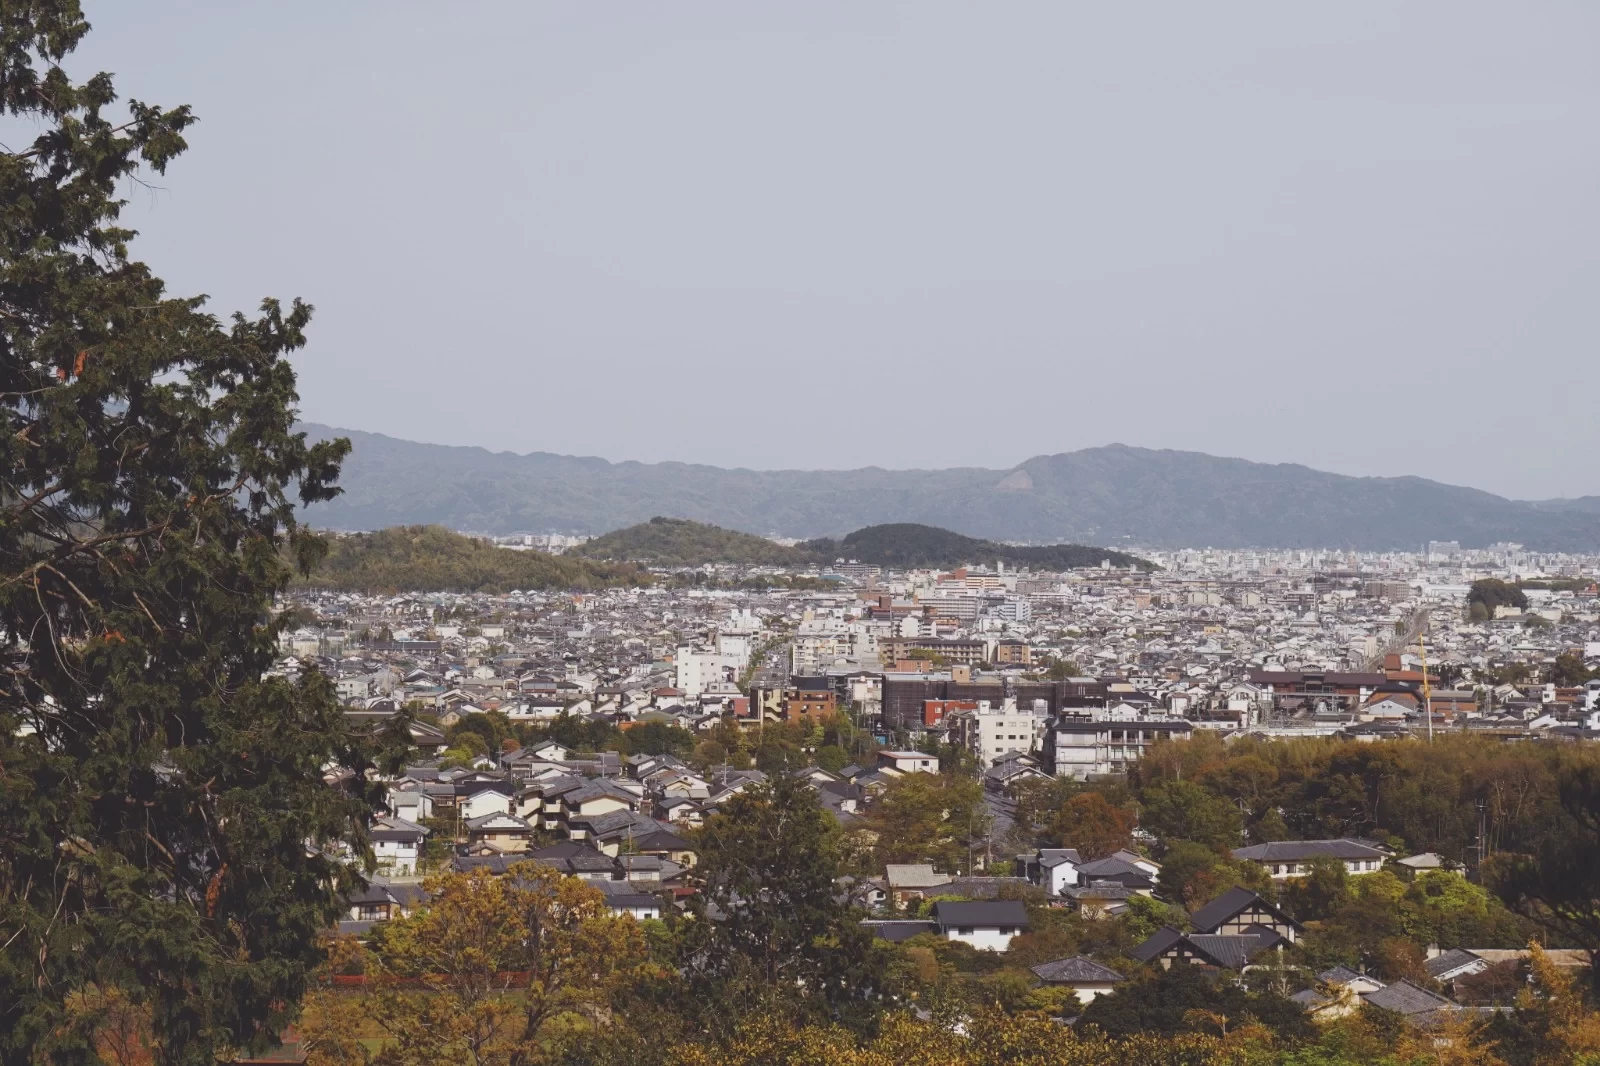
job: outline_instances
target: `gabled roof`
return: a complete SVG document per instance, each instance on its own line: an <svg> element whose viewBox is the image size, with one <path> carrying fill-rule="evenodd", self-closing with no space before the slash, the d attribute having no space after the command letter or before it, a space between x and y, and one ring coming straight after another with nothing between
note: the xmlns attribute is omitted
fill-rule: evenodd
<svg viewBox="0 0 1600 1066"><path fill-rule="evenodd" d="M1445 952L1435 958L1427 960L1425 967L1429 975L1436 979L1442 979L1445 974L1484 962L1480 955L1466 949L1456 948Z"/></svg>
<svg viewBox="0 0 1600 1066"><path fill-rule="evenodd" d="M1229 969L1242 969L1256 953L1271 946L1265 937L1257 935L1235 935L1191 934L1184 939L1202 955L1217 966Z"/></svg>
<svg viewBox="0 0 1600 1066"><path fill-rule="evenodd" d="M1183 939L1183 933L1170 926L1163 926L1142 943L1129 952L1129 956L1140 962L1151 962Z"/></svg>
<svg viewBox="0 0 1600 1066"><path fill-rule="evenodd" d="M1376 991L1362 995L1363 1002L1380 1008L1395 1011L1407 1016L1435 1011L1455 1009L1457 1005L1452 1001L1415 984L1408 979L1402 979Z"/></svg>
<svg viewBox="0 0 1600 1066"><path fill-rule="evenodd" d="M1331 985L1340 986L1348 984L1354 981L1367 981L1380 986L1385 983L1375 978L1340 965L1317 974L1317 978L1320 982Z"/></svg>
<svg viewBox="0 0 1600 1066"><path fill-rule="evenodd" d="M1122 974L1098 963L1087 956L1081 955L1040 964L1031 968L1032 972L1047 983L1116 983L1125 979Z"/></svg>
<svg viewBox="0 0 1600 1066"><path fill-rule="evenodd" d="M533 827L525 820L517 816L496 812L492 812L479 817L466 820L465 824L468 830L476 830L490 828L521 829L531 831Z"/></svg>
<svg viewBox="0 0 1600 1066"><path fill-rule="evenodd" d="M1299 923L1252 891L1239 887L1233 887L1191 915L1191 925L1200 933L1209 933L1244 911L1253 907L1259 908L1284 923L1297 930L1302 928Z"/></svg>
<svg viewBox="0 0 1600 1066"><path fill-rule="evenodd" d="M936 887L948 884L952 879L950 875L937 873L931 864L887 864L886 869L886 880L891 888L923 888Z"/></svg>

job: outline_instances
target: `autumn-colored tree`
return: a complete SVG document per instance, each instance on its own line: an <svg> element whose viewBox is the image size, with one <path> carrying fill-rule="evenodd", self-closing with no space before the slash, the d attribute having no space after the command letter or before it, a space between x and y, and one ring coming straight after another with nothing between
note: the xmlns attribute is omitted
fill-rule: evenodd
<svg viewBox="0 0 1600 1066"><path fill-rule="evenodd" d="M952 872L967 865L969 844L986 836L990 820L983 806L982 786L974 779L950 774L911 773L891 781L873 804L867 816L867 824L877 836L880 863L926 862Z"/></svg>
<svg viewBox="0 0 1600 1066"><path fill-rule="evenodd" d="M374 938L376 993L368 1003L373 1016L388 1034L383 1061L399 1066L418 1066L445 1061L514 1066L536 1060L560 1018L579 1030L602 1022L612 992L637 974L647 958L642 933L633 918L611 915L598 888L532 862L516 864L500 878L481 868L468 874L448 874L428 881L429 905L412 917L385 924Z"/></svg>
<svg viewBox="0 0 1600 1066"><path fill-rule="evenodd" d="M1134 821L1132 812L1112 805L1098 792L1085 792L1071 798L1058 812L1053 822L1052 831L1062 847L1074 848L1085 861L1103 858L1127 846L1130 841Z"/></svg>

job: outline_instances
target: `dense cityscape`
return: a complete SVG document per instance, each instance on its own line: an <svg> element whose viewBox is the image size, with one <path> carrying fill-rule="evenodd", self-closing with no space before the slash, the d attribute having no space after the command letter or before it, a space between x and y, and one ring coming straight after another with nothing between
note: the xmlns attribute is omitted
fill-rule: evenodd
<svg viewBox="0 0 1600 1066"><path fill-rule="evenodd" d="M1600 1066L1600 482L1595 481L1594 141L1600 8L1567 4L1414 6L1028 4L277 4L0 0L0 1066Z"/></svg>

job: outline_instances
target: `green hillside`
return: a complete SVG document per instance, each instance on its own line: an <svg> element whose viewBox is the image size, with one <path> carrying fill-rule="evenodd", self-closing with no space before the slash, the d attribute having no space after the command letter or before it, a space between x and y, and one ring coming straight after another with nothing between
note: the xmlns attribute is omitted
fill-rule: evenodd
<svg viewBox="0 0 1600 1066"><path fill-rule="evenodd" d="M754 535L734 531L703 523L655 516L648 521L611 532L591 540L567 553L591 559L638 562L658 566L699 566L709 563L727 563L747 565L794 566L815 565L815 561L807 554Z"/></svg>
<svg viewBox="0 0 1600 1066"><path fill-rule="evenodd" d="M865 527L837 540L825 538L805 542L798 547L827 559L846 558L885 567L952 567L964 564L992 564L996 562L1042 570L1058 570L1099 566L1104 559L1119 567L1135 566L1150 571L1154 564L1129 554L1108 549L1072 544L1020 547L969 537L936 527L911 523L897 523Z"/></svg>
<svg viewBox="0 0 1600 1066"><path fill-rule="evenodd" d="M473 591L497 593L518 589L588 589L640 583L648 579L635 568L528 551L510 550L436 526L398 526L376 532L329 537L330 553L303 584L355 591Z"/></svg>

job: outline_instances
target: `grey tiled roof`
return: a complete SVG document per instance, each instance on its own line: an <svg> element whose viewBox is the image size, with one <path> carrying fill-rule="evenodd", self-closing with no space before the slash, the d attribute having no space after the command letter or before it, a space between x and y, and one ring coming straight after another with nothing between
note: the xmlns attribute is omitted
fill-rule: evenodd
<svg viewBox="0 0 1600 1066"><path fill-rule="evenodd" d="M1442 975L1465 966L1482 961L1480 956L1466 949L1456 948L1445 952L1437 957L1427 961L1425 967L1429 975L1437 979Z"/></svg>
<svg viewBox="0 0 1600 1066"><path fill-rule="evenodd" d="M1256 953L1268 946L1264 938L1256 935L1237 935L1191 934L1185 939L1199 951L1220 966L1230 969L1242 969Z"/></svg>
<svg viewBox="0 0 1600 1066"><path fill-rule="evenodd" d="M1011 927L1026 930L1030 925L1025 906L1019 901L941 901L935 903L933 917L943 928L958 927Z"/></svg>
<svg viewBox="0 0 1600 1066"><path fill-rule="evenodd" d="M1291 841L1272 842L1232 850L1233 858L1260 862L1299 862L1321 857L1328 857L1343 860L1384 860L1385 854L1374 847L1348 838L1331 840Z"/></svg>
<svg viewBox="0 0 1600 1066"><path fill-rule="evenodd" d="M1203 932L1215 930L1224 923L1252 906L1259 907L1276 918L1294 927L1300 928L1292 919L1248 889L1233 887L1191 915L1191 923L1196 930Z"/></svg>
<svg viewBox="0 0 1600 1066"><path fill-rule="evenodd" d="M1149 962L1155 959L1183 938L1183 934L1170 926L1163 926L1144 942L1132 949L1128 954L1137 961Z"/></svg>
<svg viewBox="0 0 1600 1066"><path fill-rule="evenodd" d="M1415 984L1408 979L1403 979L1373 992L1364 994L1362 998L1366 1003L1384 1009L1395 1011L1405 1015L1413 1015L1456 1007L1452 1001Z"/></svg>
<svg viewBox="0 0 1600 1066"><path fill-rule="evenodd" d="M1122 974L1098 963L1086 956L1081 955L1040 964L1030 968L1042 981L1056 983L1115 983L1125 979Z"/></svg>

